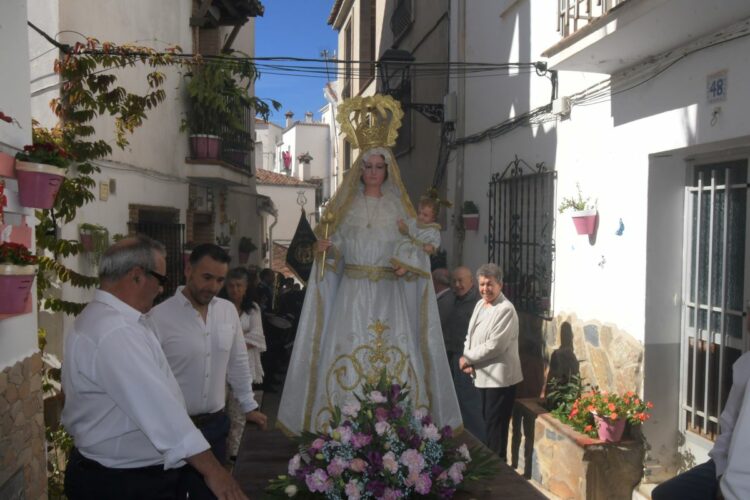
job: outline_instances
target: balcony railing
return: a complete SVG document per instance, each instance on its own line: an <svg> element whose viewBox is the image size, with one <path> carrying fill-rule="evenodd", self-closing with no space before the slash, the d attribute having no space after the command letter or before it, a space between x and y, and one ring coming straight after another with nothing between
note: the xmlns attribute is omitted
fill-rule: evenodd
<svg viewBox="0 0 750 500"><path fill-rule="evenodd" d="M238 117L244 132L239 131L231 126L227 122L223 124L215 135L221 137L218 153L218 159L233 166L252 174L251 159L252 151L254 146L251 134L255 113L254 109L247 108L237 112L242 114ZM202 145L196 150L195 145L191 143L190 154L190 159L194 160L217 159L215 152L206 154L209 148Z"/></svg>
<svg viewBox="0 0 750 500"><path fill-rule="evenodd" d="M611 10L628 1L629 0L558 0L558 25L557 30L563 38L573 34L583 27L595 20L608 14Z"/></svg>

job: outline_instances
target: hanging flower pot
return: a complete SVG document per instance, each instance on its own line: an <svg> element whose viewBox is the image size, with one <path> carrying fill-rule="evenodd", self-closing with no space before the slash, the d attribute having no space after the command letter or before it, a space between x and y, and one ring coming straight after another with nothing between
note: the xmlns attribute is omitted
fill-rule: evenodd
<svg viewBox="0 0 750 500"><path fill-rule="evenodd" d="M36 271L35 266L22 266L10 264L0 264L0 314L15 314L24 312L31 298L30 293Z"/></svg>
<svg viewBox="0 0 750 500"><path fill-rule="evenodd" d="M612 443L620 442L625 429L626 419L624 418L619 418L613 421L608 418L594 414L594 417L597 429L599 439L606 442L614 442Z"/></svg>
<svg viewBox="0 0 750 500"><path fill-rule="evenodd" d="M463 217L464 228L467 230L477 231L479 227L479 214L464 214Z"/></svg>
<svg viewBox="0 0 750 500"><path fill-rule="evenodd" d="M590 235L594 233L596 228L597 210L595 209L588 210L574 211L572 214L572 219L576 229L578 235Z"/></svg>
<svg viewBox="0 0 750 500"><path fill-rule="evenodd" d="M51 208L54 204L56 196L66 175L64 169L41 163L34 163L23 161L17 161L15 166L18 183L20 204L26 207L45 209Z"/></svg>
<svg viewBox="0 0 750 500"><path fill-rule="evenodd" d="M196 159L219 159L220 153L221 139L219 136L207 134L195 134L190 136L190 142L192 157Z"/></svg>

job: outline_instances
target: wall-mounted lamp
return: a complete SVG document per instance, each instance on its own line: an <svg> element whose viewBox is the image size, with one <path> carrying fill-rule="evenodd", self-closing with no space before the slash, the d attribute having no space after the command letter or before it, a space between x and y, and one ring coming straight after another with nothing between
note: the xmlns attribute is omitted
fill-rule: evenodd
<svg viewBox="0 0 750 500"><path fill-rule="evenodd" d="M410 68L414 58L408 51L397 49L388 49L383 54L377 64L380 80L382 93L389 95L400 102L404 109L413 109L421 114L434 123L442 123L444 115L443 104L436 104L414 103L403 100L410 82Z"/></svg>

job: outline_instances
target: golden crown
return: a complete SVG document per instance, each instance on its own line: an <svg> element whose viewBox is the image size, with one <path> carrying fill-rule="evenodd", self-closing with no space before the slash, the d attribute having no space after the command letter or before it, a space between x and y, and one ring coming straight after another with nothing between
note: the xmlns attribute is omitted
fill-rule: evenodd
<svg viewBox="0 0 750 500"><path fill-rule="evenodd" d="M375 147L389 147L395 144L403 115L400 104L390 96L382 95L375 95L364 97L359 96L345 100L338 108L337 119L346 138L353 146L361 151L366 151Z"/></svg>

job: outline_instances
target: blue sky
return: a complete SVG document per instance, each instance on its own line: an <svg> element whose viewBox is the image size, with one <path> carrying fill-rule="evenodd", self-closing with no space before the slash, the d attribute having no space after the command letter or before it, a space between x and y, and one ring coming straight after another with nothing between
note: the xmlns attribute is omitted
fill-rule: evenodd
<svg viewBox="0 0 750 500"><path fill-rule="evenodd" d="M320 51L327 50L332 58L337 46L337 32L326 23L334 0L263 0L265 11L263 17L257 17L255 26L256 40L256 57L271 56L289 56L307 58L321 58ZM271 98L281 102L282 106L281 111L274 111L270 120L283 126L285 113L289 110L293 111L295 120L303 120L305 111L313 111L318 120L318 109L326 103L322 89L327 80L325 76L317 77L269 74L276 71L260 68L261 77L256 83L256 95L261 98Z"/></svg>

